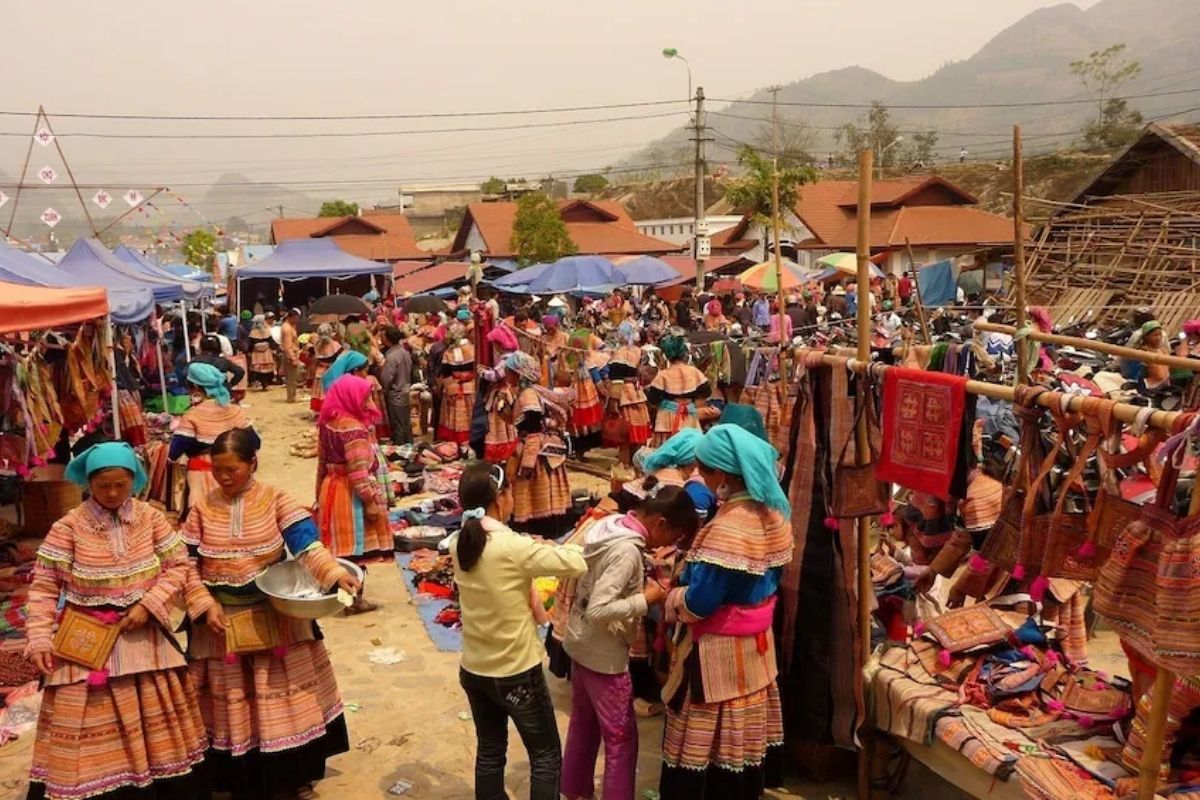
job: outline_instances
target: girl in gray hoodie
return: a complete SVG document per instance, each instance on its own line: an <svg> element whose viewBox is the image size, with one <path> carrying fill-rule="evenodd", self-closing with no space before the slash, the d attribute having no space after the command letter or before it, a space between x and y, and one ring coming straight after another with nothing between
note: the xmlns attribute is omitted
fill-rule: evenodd
<svg viewBox="0 0 1200 800"><path fill-rule="evenodd" d="M562 645L571 659L572 709L564 757L561 790L569 799L594 797L593 775L601 741L606 749L602 796L607 800L632 800L634 794L638 741L632 682L629 671L629 652L638 619L645 616L650 606L664 601L668 589L654 581L646 582L645 550L668 546L695 534L699 524L693 500L682 487L661 486L625 515L615 514L596 522L583 541L589 571L579 581Z"/></svg>

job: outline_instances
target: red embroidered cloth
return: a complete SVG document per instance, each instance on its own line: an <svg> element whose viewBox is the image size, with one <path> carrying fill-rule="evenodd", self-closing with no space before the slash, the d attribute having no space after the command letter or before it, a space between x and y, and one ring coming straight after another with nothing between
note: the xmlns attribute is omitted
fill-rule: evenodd
<svg viewBox="0 0 1200 800"><path fill-rule="evenodd" d="M885 372L882 405L882 447L876 470L876 478L947 500L957 455L959 437L965 405L966 378L943 373L893 367Z"/></svg>

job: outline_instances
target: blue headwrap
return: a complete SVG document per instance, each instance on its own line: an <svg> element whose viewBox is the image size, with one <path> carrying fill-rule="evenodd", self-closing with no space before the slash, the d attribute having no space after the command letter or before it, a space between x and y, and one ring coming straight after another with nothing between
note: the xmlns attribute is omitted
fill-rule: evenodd
<svg viewBox="0 0 1200 800"><path fill-rule="evenodd" d="M337 379L367 364L368 360L366 356L356 350L347 350L338 356L322 376L322 387L326 392Z"/></svg>
<svg viewBox="0 0 1200 800"><path fill-rule="evenodd" d="M628 320L624 320L618 327L617 332L618 340L627 345L633 344L637 334L637 328Z"/></svg>
<svg viewBox="0 0 1200 800"><path fill-rule="evenodd" d="M724 407L718 420L718 424L732 424L740 427L768 442L769 440L761 412L753 406L742 404L735 404L731 403Z"/></svg>
<svg viewBox="0 0 1200 800"><path fill-rule="evenodd" d="M696 447L696 458L701 464L742 478L751 497L786 515L790 515L790 504L780 485L776 469L778 454L775 448L762 439L736 425L718 424L708 431Z"/></svg>
<svg viewBox="0 0 1200 800"><path fill-rule="evenodd" d="M222 406L228 406L231 401L231 395L227 385L225 373L210 364L199 362L194 362L189 364L187 372L187 381L203 389L206 395L215 399Z"/></svg>
<svg viewBox="0 0 1200 800"><path fill-rule="evenodd" d="M672 436L643 461L643 469L649 475L661 469L695 463L696 459L696 449L703 436L700 430L692 428L684 428Z"/></svg>
<svg viewBox="0 0 1200 800"><path fill-rule="evenodd" d="M65 478L87 489L90 475L100 470L117 467L125 469L132 473L134 478L133 493L138 495L145 487L148 481L147 473L132 447L124 442L105 442L91 447L74 457L68 464L65 471Z"/></svg>

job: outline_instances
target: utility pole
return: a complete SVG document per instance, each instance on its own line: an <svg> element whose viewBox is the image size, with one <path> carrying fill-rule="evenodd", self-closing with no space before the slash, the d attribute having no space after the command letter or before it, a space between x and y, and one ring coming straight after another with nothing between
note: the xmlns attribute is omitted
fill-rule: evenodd
<svg viewBox="0 0 1200 800"><path fill-rule="evenodd" d="M705 171L705 127L703 107L704 103L704 92L702 87L697 87L695 95L695 117L694 124L695 138L695 211L694 256L696 263L696 273L697 289L703 292L705 277L705 263L711 252L711 242L708 235L708 224L705 217L706 211L704 185Z"/></svg>
<svg viewBox="0 0 1200 800"><path fill-rule="evenodd" d="M277 207L278 211L278 217L282 219L284 216L283 205L280 205Z"/></svg>
<svg viewBox="0 0 1200 800"><path fill-rule="evenodd" d="M777 85L767 88L772 95L771 125L773 166L773 183L777 183L778 165L780 154L780 146L777 99L781 87ZM778 254L780 250L780 235L779 216L783 210L776 207L773 211L773 249ZM780 309L781 315L784 308L781 295ZM782 337L783 326L781 322L780 332ZM767 255L764 246L764 261ZM777 262L777 273L781 268ZM774 204L778 205L777 198Z"/></svg>

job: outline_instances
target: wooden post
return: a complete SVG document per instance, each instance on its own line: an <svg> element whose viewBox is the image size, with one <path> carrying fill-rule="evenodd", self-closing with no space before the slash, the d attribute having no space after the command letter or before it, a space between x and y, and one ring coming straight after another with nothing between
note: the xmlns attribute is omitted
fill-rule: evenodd
<svg viewBox="0 0 1200 800"><path fill-rule="evenodd" d="M119 406L120 399L116 376L115 347L115 336L111 313L105 317L105 346L108 365L111 372L111 394L114 440L121 440L121 424Z"/></svg>
<svg viewBox="0 0 1200 800"><path fill-rule="evenodd" d="M870 359L870 220L873 154L869 148L859 152L859 178L857 214L857 277L858 287L857 326L857 359L864 364ZM873 591L870 570L870 529L868 518L859 518L857 522L857 578L858 624L860 636L860 657L857 667L861 673L871 655L871 598ZM857 782L858 800L870 800L871 789L870 741L867 737L859 751ZM866 416L858 418L856 433L856 463L862 465L869 462L870 452ZM859 397L858 402L866 402L866 398Z"/></svg>
<svg viewBox="0 0 1200 800"><path fill-rule="evenodd" d="M782 256L780 250L780 226L779 191L777 157L773 160L772 179L772 219L774 242L774 257L777 286L778 317L780 352L780 375L785 387L788 381L785 355L791 342L785 341L785 297L783 285L783 277Z"/></svg>
<svg viewBox="0 0 1200 800"><path fill-rule="evenodd" d="M918 315L919 324L922 332L925 345L933 344L925 313L919 283L919 273L910 241L906 236L905 241L906 251L912 275L915 307Z"/></svg>
<svg viewBox="0 0 1200 800"><path fill-rule="evenodd" d="M1015 298L1017 328L1022 328L1026 323L1026 271L1024 245L1023 184L1023 166L1021 129L1019 125L1013 127L1013 185L1014 262ZM1029 340L1023 338L1018 343L1018 384L1028 384L1028 356Z"/></svg>
<svg viewBox="0 0 1200 800"><path fill-rule="evenodd" d="M1131 348L1119 345L1114 345L1103 341L1045 333L1034 331L1028 337L1032 341L1083 349L1149 364L1157 364L1176 369L1200 372L1200 360ZM1016 327L986 322L977 322L974 326L976 330L986 332L996 332L1011 335L1015 334Z"/></svg>

